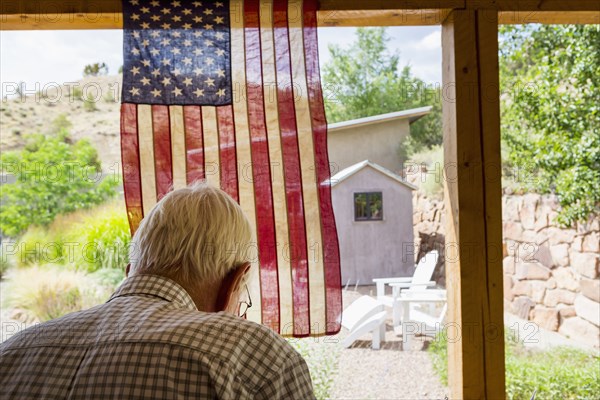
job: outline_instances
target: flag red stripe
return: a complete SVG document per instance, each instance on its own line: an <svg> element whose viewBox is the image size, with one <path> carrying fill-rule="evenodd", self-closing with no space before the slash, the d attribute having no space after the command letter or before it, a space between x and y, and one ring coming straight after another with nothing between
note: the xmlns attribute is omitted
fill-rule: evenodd
<svg viewBox="0 0 600 400"><path fill-rule="evenodd" d="M217 107L217 113L219 137L220 165L220 172L221 188L237 201L239 202L238 189L237 162L236 152L235 133L233 114L233 109L232 105L223 106Z"/></svg>
<svg viewBox="0 0 600 400"><path fill-rule="evenodd" d="M255 188L257 235L259 254L262 306L262 323L279 332L279 294L274 215L271 184L269 154L265 118L263 91L259 11L259 0L254 0L244 1L244 10L246 58L246 72L249 122L250 128L252 168L254 186Z"/></svg>
<svg viewBox="0 0 600 400"><path fill-rule="evenodd" d="M203 138L202 123L201 106L183 106L184 119L186 148L186 180L189 185L198 180L202 180L205 178L204 165L204 155Z"/></svg>
<svg viewBox="0 0 600 400"><path fill-rule="evenodd" d="M171 190L173 182L172 169L171 143L170 132L169 110L168 106L156 105L152 105L153 134L154 148L156 190L157 200L159 200Z"/></svg>
<svg viewBox="0 0 600 400"><path fill-rule="evenodd" d="M316 17L317 4L315 0L304 0L304 31L303 29L306 62L308 93L312 120L315 155L315 164L317 179L319 183L319 200L322 230L326 296L326 334L337 334L341 328L338 318L342 311L340 259L339 247L331 197L331 186L320 184L330 178L330 172L327 148L327 129L319 71L317 30Z"/></svg>
<svg viewBox="0 0 600 400"><path fill-rule="evenodd" d="M294 331L294 336L300 336L307 335L310 331L310 323L307 250L304 208L302 190L302 185L294 100L291 82L292 81L289 42L289 34L287 26L287 3L275 1L273 11L276 68L277 74L279 120L280 124L286 193L289 231L289 247L292 276Z"/></svg>
<svg viewBox="0 0 600 400"><path fill-rule="evenodd" d="M137 105L124 102L121 107L121 155L123 174L123 178L124 194L131 232L135 233L143 216L142 194L140 169L138 132L137 121Z"/></svg>

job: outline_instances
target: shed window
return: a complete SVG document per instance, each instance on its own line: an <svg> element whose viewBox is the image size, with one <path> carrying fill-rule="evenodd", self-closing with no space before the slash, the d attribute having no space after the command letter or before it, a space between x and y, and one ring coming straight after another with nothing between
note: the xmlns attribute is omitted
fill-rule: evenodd
<svg viewBox="0 0 600 400"><path fill-rule="evenodd" d="M361 193L354 193L355 221L382 220L383 215L382 192L365 192Z"/></svg>

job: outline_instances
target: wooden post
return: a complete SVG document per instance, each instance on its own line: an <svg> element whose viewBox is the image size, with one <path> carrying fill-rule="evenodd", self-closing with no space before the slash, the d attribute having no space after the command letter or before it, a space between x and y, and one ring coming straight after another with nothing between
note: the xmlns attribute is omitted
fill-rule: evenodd
<svg viewBox="0 0 600 400"><path fill-rule="evenodd" d="M498 15L496 10L454 10L442 24L443 79L443 119L445 174L445 201L447 216L446 245L446 270L449 308L448 321L448 377L452 399L505 399L502 263L501 182L498 55Z"/></svg>

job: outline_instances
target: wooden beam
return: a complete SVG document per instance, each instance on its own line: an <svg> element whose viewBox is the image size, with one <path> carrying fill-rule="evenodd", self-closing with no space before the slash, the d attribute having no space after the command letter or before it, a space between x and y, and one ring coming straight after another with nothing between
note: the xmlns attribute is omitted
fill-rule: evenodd
<svg viewBox="0 0 600 400"><path fill-rule="evenodd" d="M408 10L429 9L492 9L500 11L593 11L600 12L600 3L596 0L320 0L319 6L319 10L333 10L337 11L350 10L381 10L404 9Z"/></svg>
<svg viewBox="0 0 600 400"><path fill-rule="evenodd" d="M317 14L317 22L320 27L346 27L369 26L411 26L434 25L440 25L446 18L451 10L449 9L433 9L427 10L423 9L421 10L380 10L358 11L353 10L347 11L319 11Z"/></svg>
<svg viewBox="0 0 600 400"><path fill-rule="evenodd" d="M461 10L452 12L442 25L443 79L443 117L445 180L445 203L447 215L446 244L446 278L449 304L448 347L449 364L448 375L452 398L473 399L491 399L504 398L505 385L502 271L501 192L499 94L497 23L497 13L483 10Z"/></svg>

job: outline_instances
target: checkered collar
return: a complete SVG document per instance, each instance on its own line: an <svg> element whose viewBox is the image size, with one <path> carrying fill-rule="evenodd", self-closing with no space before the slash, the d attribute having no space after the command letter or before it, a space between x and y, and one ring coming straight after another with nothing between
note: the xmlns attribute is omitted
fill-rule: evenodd
<svg viewBox="0 0 600 400"><path fill-rule="evenodd" d="M156 275L135 275L128 278L117 288L108 301L109 302L118 297L142 295L143 296L149 296L161 298L167 301L176 303L182 307L194 310L198 309L190 296L183 287L168 278Z"/></svg>

